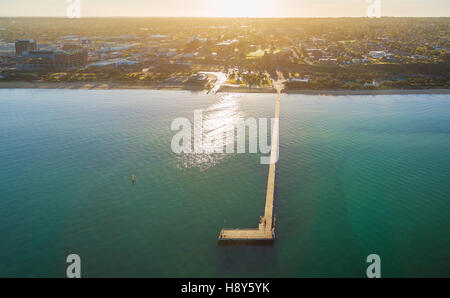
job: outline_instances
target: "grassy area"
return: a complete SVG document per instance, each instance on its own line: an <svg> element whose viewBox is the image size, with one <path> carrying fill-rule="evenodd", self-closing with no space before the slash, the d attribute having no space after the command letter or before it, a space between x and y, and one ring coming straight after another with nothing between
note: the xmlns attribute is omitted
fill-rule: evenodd
<svg viewBox="0 0 450 298"><path fill-rule="evenodd" d="M259 49L258 50L247 54L247 58L250 59L259 58L264 56L265 52L265 50Z"/></svg>

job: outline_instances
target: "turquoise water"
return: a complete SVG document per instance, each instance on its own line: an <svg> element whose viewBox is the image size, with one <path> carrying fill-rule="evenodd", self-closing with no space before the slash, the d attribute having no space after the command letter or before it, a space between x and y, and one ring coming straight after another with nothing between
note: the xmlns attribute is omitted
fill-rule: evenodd
<svg viewBox="0 0 450 298"><path fill-rule="evenodd" d="M268 166L260 165L258 154L182 156L172 153L170 145L174 132L169 128L176 117L193 118L194 109L206 109L206 120L212 129L225 125L231 116L272 118L274 110L274 94L247 94L239 96L217 96L185 92L126 90L121 91L0 89L0 277L65 277L66 256L73 253L81 255L83 277L365 277L366 257L373 253L380 254L383 277L450 276L450 97L446 95L339 96L283 95L281 105L280 136L280 160L278 165L276 189L277 241L273 246L249 246L223 247L216 245L220 228L256 228L259 216L263 214ZM130 175L137 175L137 185L131 186Z"/></svg>

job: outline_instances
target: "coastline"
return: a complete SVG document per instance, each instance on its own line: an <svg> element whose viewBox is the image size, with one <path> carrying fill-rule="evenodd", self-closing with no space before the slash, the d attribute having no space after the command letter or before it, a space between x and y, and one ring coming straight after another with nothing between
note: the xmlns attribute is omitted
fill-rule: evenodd
<svg viewBox="0 0 450 298"><path fill-rule="evenodd" d="M132 89L166 90L205 90L202 88L191 88L189 89L179 85L170 85L161 83L155 84L142 84L134 83L136 84L113 82L42 82L35 82L15 81L10 82L0 82L0 89L69 89L92 90L109 90Z"/></svg>
<svg viewBox="0 0 450 298"><path fill-rule="evenodd" d="M318 95L331 96L361 95L402 95L425 94L450 94L450 89L382 89L378 90L295 90L283 91L283 93L288 94Z"/></svg>
<svg viewBox="0 0 450 298"><path fill-rule="evenodd" d="M209 91L204 89L193 86L172 85L161 83L148 84L111 82L35 82L13 81L11 82L0 82L0 89L63 89L96 90L120 90L135 89L148 90L197 91ZM288 94L319 95L341 96L350 95L390 95L423 94L450 94L450 89L383 89L381 90L284 90L283 93ZM272 88L255 88L235 87L223 86L216 93L276 93L276 90Z"/></svg>

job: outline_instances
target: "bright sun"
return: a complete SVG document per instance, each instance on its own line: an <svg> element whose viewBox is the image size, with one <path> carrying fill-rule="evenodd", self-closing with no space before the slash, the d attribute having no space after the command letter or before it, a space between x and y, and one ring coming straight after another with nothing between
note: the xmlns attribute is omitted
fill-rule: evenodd
<svg viewBox="0 0 450 298"><path fill-rule="evenodd" d="M209 5L211 6L211 10L215 12L214 17L266 17L271 16L271 4L274 0L215 0L210 0Z"/></svg>

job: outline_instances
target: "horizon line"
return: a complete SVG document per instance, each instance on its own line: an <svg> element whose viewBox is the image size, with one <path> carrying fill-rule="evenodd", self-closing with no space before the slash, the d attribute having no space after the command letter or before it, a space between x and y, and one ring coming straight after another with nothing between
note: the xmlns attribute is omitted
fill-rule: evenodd
<svg viewBox="0 0 450 298"><path fill-rule="evenodd" d="M249 17L241 16L234 17L232 16L218 16L214 17L208 16L86 16L78 18L70 18L66 16L4 16L0 15L0 18L44 18L67 19L77 19L100 18L186 18L209 19L322 19L355 18L379 19L388 18L450 18L450 16L388 16L388 15L377 18L365 16L247 16Z"/></svg>

